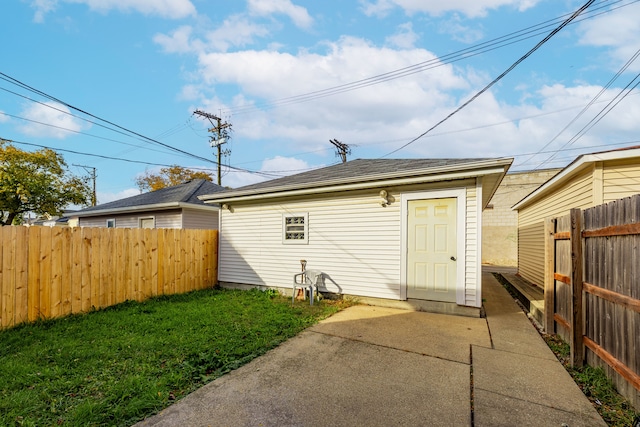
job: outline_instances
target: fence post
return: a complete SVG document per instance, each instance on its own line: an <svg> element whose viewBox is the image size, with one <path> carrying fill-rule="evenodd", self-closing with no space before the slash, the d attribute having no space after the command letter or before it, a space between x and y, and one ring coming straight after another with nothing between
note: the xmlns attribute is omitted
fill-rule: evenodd
<svg viewBox="0 0 640 427"><path fill-rule="evenodd" d="M572 367L579 367L583 366L584 358L583 332L584 328L583 319L583 276L582 239L581 235L582 227L582 210L575 208L570 210L570 216L571 228L570 232L571 252L571 270L572 302L570 339L571 355L571 361Z"/></svg>
<svg viewBox="0 0 640 427"><path fill-rule="evenodd" d="M555 239L554 235L556 231L556 220L551 218L547 218L544 223L545 245L544 298L544 329L546 333L553 334L556 332L554 319L555 309L555 280L554 276L555 270Z"/></svg>

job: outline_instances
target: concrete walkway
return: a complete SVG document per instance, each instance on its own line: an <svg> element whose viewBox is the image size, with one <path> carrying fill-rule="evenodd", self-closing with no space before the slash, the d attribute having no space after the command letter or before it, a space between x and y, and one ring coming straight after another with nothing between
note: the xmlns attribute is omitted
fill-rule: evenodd
<svg viewBox="0 0 640 427"><path fill-rule="evenodd" d="M351 307L314 326L246 365L210 383L138 426L406 426L602 426L606 425L540 337L518 306L491 274L485 272L483 279L486 319L461 317L368 306Z"/></svg>

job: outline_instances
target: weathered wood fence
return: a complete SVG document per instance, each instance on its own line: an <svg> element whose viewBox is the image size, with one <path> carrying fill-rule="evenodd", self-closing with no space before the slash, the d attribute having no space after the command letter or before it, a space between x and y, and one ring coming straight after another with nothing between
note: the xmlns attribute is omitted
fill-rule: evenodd
<svg viewBox="0 0 640 427"><path fill-rule="evenodd" d="M548 220L545 225L546 244L545 301L545 330L550 333L558 333L570 344L572 366L581 366L585 361L592 366L602 366L613 381L619 392L629 399L636 408L640 408L640 194L585 210L572 209L569 216Z"/></svg>
<svg viewBox="0 0 640 427"><path fill-rule="evenodd" d="M215 285L217 278L217 230L143 229L33 227L8 226L0 228L0 329L43 318L51 318L103 308L129 300L141 301L153 296L182 293Z"/></svg>

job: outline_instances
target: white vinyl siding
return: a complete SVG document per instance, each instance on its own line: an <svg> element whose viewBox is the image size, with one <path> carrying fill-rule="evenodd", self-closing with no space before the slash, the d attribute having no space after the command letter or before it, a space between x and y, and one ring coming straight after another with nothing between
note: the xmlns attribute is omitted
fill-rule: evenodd
<svg viewBox="0 0 640 427"><path fill-rule="evenodd" d="M301 270L300 260L306 260L308 269L319 269L327 274L326 290L343 294L401 300L401 191L416 191L415 186L398 190L388 189L390 204L382 208L378 190L362 191L298 200L281 200L259 203L234 203L232 212L221 210L219 261L219 282L272 287L290 288L293 275ZM458 261L465 263L464 296L466 306L480 305L480 277L478 251L478 206L475 180L466 180L464 184L466 191L466 225L464 230L466 246L466 258ZM282 215L302 213L308 213L308 245L290 245L282 243ZM444 187L455 186L456 182L444 184Z"/></svg>
<svg viewBox="0 0 640 427"><path fill-rule="evenodd" d="M561 187L542 199L528 206L524 207L518 211L518 221L519 227L531 225L544 221L545 218L565 215L569 213L570 209L575 207L584 208L592 206L593 200L593 191L591 170L588 170L571 179Z"/></svg>
<svg viewBox="0 0 640 427"><path fill-rule="evenodd" d="M607 163L604 168L603 175L603 191L604 197L603 204L608 202L640 193L640 161L633 159L636 161L622 161Z"/></svg>
<svg viewBox="0 0 640 427"><path fill-rule="evenodd" d="M479 270L479 260L478 253L480 248L479 235L479 213L478 196L476 187L467 187L466 192L465 250L465 305L479 307L481 304L477 297L481 292L481 273Z"/></svg>
<svg viewBox="0 0 640 427"><path fill-rule="evenodd" d="M218 229L218 211L214 210L204 210L184 209L182 215L182 228L187 229Z"/></svg>
<svg viewBox="0 0 640 427"><path fill-rule="evenodd" d="M543 231L545 218L556 217L566 215L573 207L585 208L593 205L592 169L583 172L565 183L558 189L537 202L518 210L518 273L527 280L538 285L544 285L544 235Z"/></svg>
<svg viewBox="0 0 640 427"><path fill-rule="evenodd" d="M227 282L290 288L294 274L301 270L300 260L306 260L308 269L321 269L331 278L325 281L328 291L355 295L394 299L399 299L400 257L400 203L396 202L386 207L380 207L378 191L372 191L351 196L330 196L321 199L249 205L234 204L233 212L222 211L219 259L219 281ZM282 215L309 212L308 245L282 245Z"/></svg>
<svg viewBox="0 0 640 427"><path fill-rule="evenodd" d="M581 173L565 182L556 190L536 201L518 210L518 270L521 276L535 284L542 285L544 280L544 219L549 218L554 218L567 215L572 208L579 208L584 209L601 204L640 193L640 165L637 158L620 160L597 162L588 167Z"/></svg>
<svg viewBox="0 0 640 427"><path fill-rule="evenodd" d="M520 275L536 285L544 286L544 222L539 222L535 224L518 228L518 271Z"/></svg>
<svg viewBox="0 0 640 427"><path fill-rule="evenodd" d="M106 227L106 219L116 219L116 228L139 228L141 218L146 218L155 217L155 228L182 228L182 219L181 210L176 210L142 212L131 214L125 214L90 217L79 217L79 225L82 227Z"/></svg>

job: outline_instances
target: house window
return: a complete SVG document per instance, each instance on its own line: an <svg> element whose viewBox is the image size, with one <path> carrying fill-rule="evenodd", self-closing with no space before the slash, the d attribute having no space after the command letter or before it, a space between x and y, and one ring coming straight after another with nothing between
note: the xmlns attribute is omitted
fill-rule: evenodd
<svg viewBox="0 0 640 427"><path fill-rule="evenodd" d="M155 228L155 218L153 217L148 217L144 218L139 218L139 228Z"/></svg>
<svg viewBox="0 0 640 427"><path fill-rule="evenodd" d="M116 220L114 219L107 219L106 222L106 227L109 228L115 228L116 226Z"/></svg>
<svg viewBox="0 0 640 427"><path fill-rule="evenodd" d="M308 213L303 214L287 214L283 215L283 243L288 244L308 244Z"/></svg>

